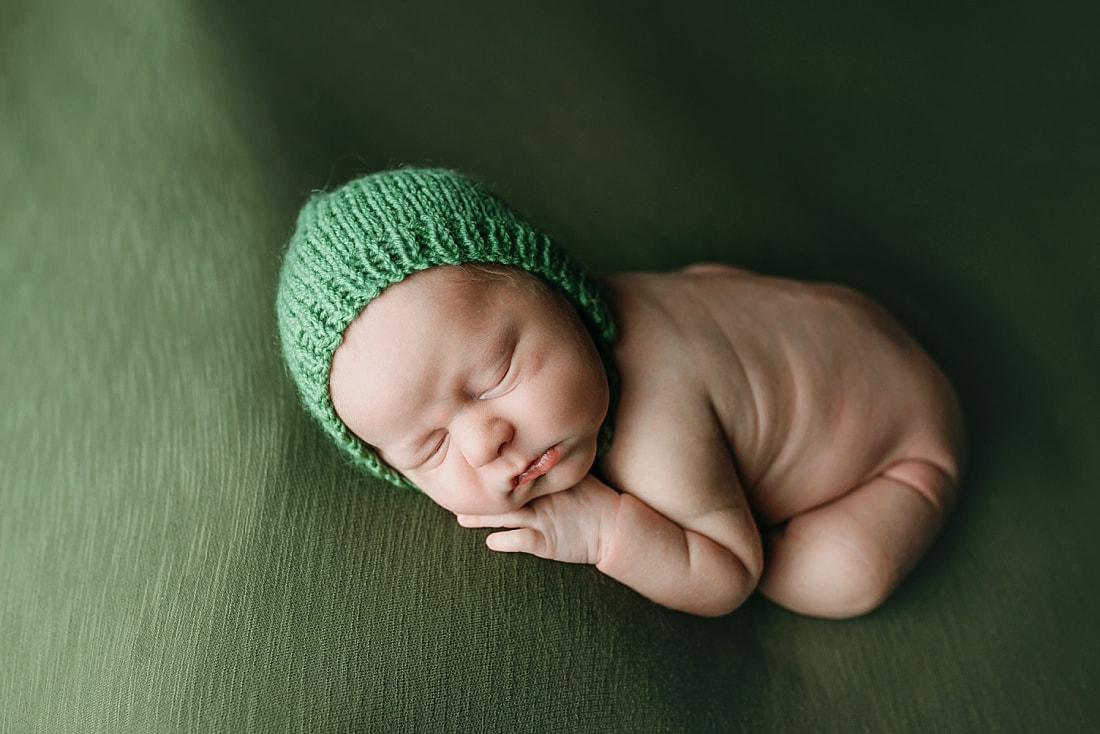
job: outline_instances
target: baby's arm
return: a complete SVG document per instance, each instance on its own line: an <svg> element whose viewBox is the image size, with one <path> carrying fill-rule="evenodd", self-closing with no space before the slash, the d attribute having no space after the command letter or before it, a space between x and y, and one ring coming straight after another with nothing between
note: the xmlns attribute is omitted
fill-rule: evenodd
<svg viewBox="0 0 1100 734"><path fill-rule="evenodd" d="M763 565L762 543L739 485L725 442L708 409L701 414L687 410L682 402L669 400L664 418L660 401L645 400L647 419L644 423L631 423L628 403L621 409L617 440L606 462L611 480L631 492L620 494L590 475L571 489L542 497L510 514L498 516L458 516L465 527L508 527L517 529L491 534L486 542L493 550L529 553L559 561L595 564L600 570L663 606L706 616L722 615L739 606L757 585Z"/></svg>
<svg viewBox="0 0 1100 734"><path fill-rule="evenodd" d="M634 401L625 396L617 425L618 436L606 463L609 480L624 491L616 519L598 568L664 606L710 617L725 614L739 606L755 589L763 569L763 546L738 478L726 439L705 396L670 390L659 396Z"/></svg>

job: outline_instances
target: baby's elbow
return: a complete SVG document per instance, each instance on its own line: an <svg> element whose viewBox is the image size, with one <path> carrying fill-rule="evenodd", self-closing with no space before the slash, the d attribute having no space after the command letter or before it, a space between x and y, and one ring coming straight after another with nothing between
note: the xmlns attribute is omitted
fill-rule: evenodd
<svg viewBox="0 0 1100 734"><path fill-rule="evenodd" d="M696 579L683 610L699 616L708 617L719 617L727 615L741 606L753 592L759 580L762 564L746 563L724 548L719 561L710 568L710 573L702 574Z"/></svg>
<svg viewBox="0 0 1100 734"><path fill-rule="evenodd" d="M742 597L727 596L729 597L709 600L695 609L689 610L684 610L699 616L709 618L717 618L725 616L731 613L741 606L745 599Z"/></svg>
<svg viewBox="0 0 1100 734"><path fill-rule="evenodd" d="M740 607L747 599L753 589L746 590L740 585L728 583L720 583L698 594L694 594L679 609L699 617L716 618L726 616Z"/></svg>

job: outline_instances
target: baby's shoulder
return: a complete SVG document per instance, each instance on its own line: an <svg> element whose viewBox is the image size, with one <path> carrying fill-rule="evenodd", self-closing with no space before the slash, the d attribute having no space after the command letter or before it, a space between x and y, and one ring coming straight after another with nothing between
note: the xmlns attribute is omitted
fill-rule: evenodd
<svg viewBox="0 0 1100 734"><path fill-rule="evenodd" d="M615 346L616 363L621 376L622 396L616 422L616 434L622 438L633 437L635 425L652 426L654 417L659 415L664 430L685 434L695 433L700 425L713 421L710 372L730 349L725 335L713 327L713 317L690 277L681 277L680 273L627 273L606 278L605 286L619 326L619 338ZM642 430L637 437L645 437L648 431Z"/></svg>
<svg viewBox="0 0 1100 734"><path fill-rule="evenodd" d="M615 440L601 467L613 486L639 496L668 515L705 513L725 500L730 478L734 476L726 432L718 420L708 372L713 369L712 364L727 348L724 337L711 333L706 325L711 318L690 278L672 274L632 273L608 277L604 284L621 330L615 350L622 390L615 422Z"/></svg>
<svg viewBox="0 0 1100 734"><path fill-rule="evenodd" d="M739 285L757 277L750 272L718 264L699 264L669 273L622 273L605 277L602 282L619 326L620 336L616 349L616 356L627 371L637 367L658 367L668 370L697 369L699 362L724 353L729 347L729 332L721 323L729 320L722 315L738 300Z"/></svg>
<svg viewBox="0 0 1100 734"><path fill-rule="evenodd" d="M680 345L687 336L684 332L681 315L683 307L675 303L682 294L680 285L659 273L623 273L605 277L603 284L618 326L619 335L616 344L616 353L619 360L630 362L640 358L650 361Z"/></svg>

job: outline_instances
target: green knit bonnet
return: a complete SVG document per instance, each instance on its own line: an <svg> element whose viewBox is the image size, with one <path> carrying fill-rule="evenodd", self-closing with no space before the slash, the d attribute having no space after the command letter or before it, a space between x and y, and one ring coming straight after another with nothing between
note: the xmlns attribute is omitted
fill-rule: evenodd
<svg viewBox="0 0 1100 734"><path fill-rule="evenodd" d="M619 382L611 350L617 331L610 311L595 283L575 260L478 182L450 170L405 168L362 176L330 192L316 192L301 209L282 264L276 301L279 332L284 358L304 405L331 437L352 457L354 463L399 486L414 486L355 435L336 414L329 391L330 364L348 326L382 290L418 271L444 264L483 263L517 267L538 275L563 292L575 307L594 340L606 370L612 398L598 441L601 453L609 446Z"/></svg>

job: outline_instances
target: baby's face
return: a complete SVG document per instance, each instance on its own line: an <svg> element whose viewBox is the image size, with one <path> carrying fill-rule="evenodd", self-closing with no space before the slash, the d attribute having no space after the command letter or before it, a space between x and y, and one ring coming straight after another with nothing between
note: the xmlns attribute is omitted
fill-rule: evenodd
<svg viewBox="0 0 1100 734"><path fill-rule="evenodd" d="M536 497L567 489L587 475L595 458L598 433L608 407L608 384L595 344L568 303L545 286L473 277L458 268L442 266L415 274L384 291L352 322L334 356L329 387L336 412L352 431L441 506L457 514L498 514L516 509Z"/></svg>

